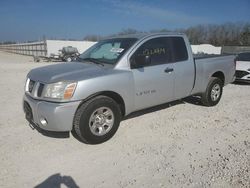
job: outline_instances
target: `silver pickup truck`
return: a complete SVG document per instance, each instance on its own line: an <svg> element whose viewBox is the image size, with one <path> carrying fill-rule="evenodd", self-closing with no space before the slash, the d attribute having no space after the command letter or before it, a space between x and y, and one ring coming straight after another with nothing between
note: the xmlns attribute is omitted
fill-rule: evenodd
<svg viewBox="0 0 250 188"><path fill-rule="evenodd" d="M207 106L214 106L219 102L222 95L223 86L234 81L235 67L234 56L223 56L194 59L190 45L186 36L182 34L178 34L160 33L161 34L147 34L131 35L120 37L108 38L97 43L82 54L77 62L57 64L34 69L29 72L27 76L23 105L27 120L35 126L43 130L60 132L71 131L75 132L79 139L87 143L94 144L105 142L115 134L123 117L133 112L193 95L201 96L202 103Z"/></svg>

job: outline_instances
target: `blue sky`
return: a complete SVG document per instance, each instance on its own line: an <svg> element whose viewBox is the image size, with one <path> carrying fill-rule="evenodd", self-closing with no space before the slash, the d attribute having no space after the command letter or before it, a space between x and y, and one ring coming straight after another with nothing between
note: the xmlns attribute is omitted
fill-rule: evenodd
<svg viewBox="0 0 250 188"><path fill-rule="evenodd" d="M184 28L199 24L218 24L228 22L250 22L250 0L176 0L174 1L166 0L78 0L0 0L0 41L5 41L9 40L16 41L37 40L41 39L44 34L48 38L68 38L81 39L90 34L107 35L119 32L123 29L132 28L142 31L146 31L165 28L169 29Z"/></svg>

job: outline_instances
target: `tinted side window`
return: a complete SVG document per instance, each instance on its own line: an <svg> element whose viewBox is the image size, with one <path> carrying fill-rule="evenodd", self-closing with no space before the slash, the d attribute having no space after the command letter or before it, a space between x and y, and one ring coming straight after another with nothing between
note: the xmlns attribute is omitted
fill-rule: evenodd
<svg viewBox="0 0 250 188"><path fill-rule="evenodd" d="M159 37L161 38L157 38L149 40L140 46L136 51L131 58L131 61L133 61L136 56L150 56L151 61L150 66L153 65L163 64L170 63L172 59L171 52L171 43L170 38L164 37Z"/></svg>
<svg viewBox="0 0 250 188"><path fill-rule="evenodd" d="M173 57L173 62L184 61L188 59L188 54L187 50L186 45L183 38L181 37L171 37L173 50L173 54L174 58Z"/></svg>
<svg viewBox="0 0 250 188"><path fill-rule="evenodd" d="M241 53L240 55L239 53L237 60L240 61L250 61L250 53Z"/></svg>

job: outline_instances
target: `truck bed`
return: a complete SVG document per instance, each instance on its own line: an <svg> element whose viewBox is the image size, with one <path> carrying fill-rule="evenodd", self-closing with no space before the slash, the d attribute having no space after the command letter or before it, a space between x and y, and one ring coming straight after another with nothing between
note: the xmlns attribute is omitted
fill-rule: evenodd
<svg viewBox="0 0 250 188"><path fill-rule="evenodd" d="M233 55L227 54L193 54L194 59L198 60L199 59L211 58L220 57L231 56Z"/></svg>
<svg viewBox="0 0 250 188"><path fill-rule="evenodd" d="M209 80L210 77L217 72L223 73L224 77L224 85L225 85L234 81L235 69L234 62L235 56L233 55L205 55L198 57L194 57L195 69L195 78L194 87L192 93L193 94L199 94L204 92L205 91L208 84Z"/></svg>

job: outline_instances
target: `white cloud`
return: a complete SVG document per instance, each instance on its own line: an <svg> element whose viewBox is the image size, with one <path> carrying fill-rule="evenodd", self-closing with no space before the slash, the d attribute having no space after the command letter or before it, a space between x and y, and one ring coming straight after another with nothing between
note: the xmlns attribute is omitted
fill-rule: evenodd
<svg viewBox="0 0 250 188"><path fill-rule="evenodd" d="M207 22L207 19L201 17L197 17L186 14L183 12L181 12L169 10L165 8L159 8L161 7L147 5L139 2L131 1L110 0L102 0L103 2L108 4L112 6L114 9L113 11L128 15L133 15L139 17L143 17L160 21L170 24L183 25L197 24Z"/></svg>

